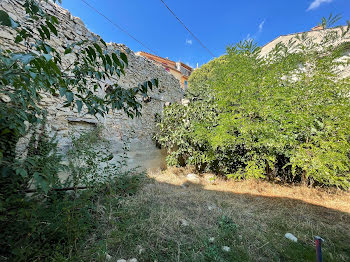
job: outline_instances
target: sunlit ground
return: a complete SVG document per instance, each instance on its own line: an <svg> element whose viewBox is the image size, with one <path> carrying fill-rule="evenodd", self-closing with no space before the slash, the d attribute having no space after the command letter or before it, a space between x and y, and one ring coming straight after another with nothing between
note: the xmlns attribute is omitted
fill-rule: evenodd
<svg viewBox="0 0 350 262"><path fill-rule="evenodd" d="M315 189L299 186L285 186L257 181L229 182L222 180L213 180L210 174L201 177L187 176L192 170L180 169L169 169L162 172L150 172L143 188L135 195L125 200L115 215L115 225L109 229L111 237L108 244L112 257L128 259L135 257L140 261L315 261L314 236L318 235L324 238L323 253L325 261L350 261L350 193L333 190ZM298 238L297 244L283 237L287 233L291 233Z"/></svg>

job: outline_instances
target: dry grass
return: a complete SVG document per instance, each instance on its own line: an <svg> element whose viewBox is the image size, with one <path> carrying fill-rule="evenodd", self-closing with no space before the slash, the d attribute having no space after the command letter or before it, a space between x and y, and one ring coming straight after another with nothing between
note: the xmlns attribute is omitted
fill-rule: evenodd
<svg viewBox="0 0 350 262"><path fill-rule="evenodd" d="M323 250L326 261L350 261L350 193L338 191L329 191L298 186L284 186L258 181L231 182L217 179L213 181L210 174L204 175L196 181L188 181L186 176L192 170L184 169L169 169L165 171L149 173L149 180L137 194L123 202L123 207L118 216L121 222L116 229L116 236L110 245L119 246L115 251L116 255L124 258L136 253L137 246L141 246L146 250L138 255L139 261L314 261L315 257L314 253L313 236L320 235L326 240ZM293 243L283 237L288 231L298 237L298 243ZM231 252L226 253L220 249L225 245L231 246ZM209 237L215 237L214 243L210 243Z"/></svg>
<svg viewBox="0 0 350 262"><path fill-rule="evenodd" d="M296 200L300 200L307 203L341 211L350 213L350 192L345 192L341 190L334 189L312 188L300 185L283 185L275 184L259 180L250 180L236 181L232 180L216 179L213 174L201 174L199 183L203 189L213 191L227 192L237 194L248 194L258 196L284 198L288 198ZM187 182L186 174L192 173L193 170L186 168L170 168L163 172L157 172L149 173L149 176L159 182L172 184L173 185L181 185Z"/></svg>

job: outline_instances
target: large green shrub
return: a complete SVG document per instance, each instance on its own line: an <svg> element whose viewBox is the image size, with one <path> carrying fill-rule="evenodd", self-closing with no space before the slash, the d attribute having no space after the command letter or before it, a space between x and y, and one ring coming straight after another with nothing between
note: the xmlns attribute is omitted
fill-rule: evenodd
<svg viewBox="0 0 350 262"><path fill-rule="evenodd" d="M249 41L228 47L225 55L210 62L194 72L191 77L188 98L192 101L188 106L174 105L166 109L156 137L161 144L169 149L169 165L194 164L199 167L235 178L264 178L277 179L287 182L300 181L325 185L333 185L345 188L350 187L350 77L342 78L338 76L338 67L349 62L339 59L345 52L349 45L349 30L328 30L321 43L317 44L305 34L299 35L287 44L278 44L271 53L263 57L258 47ZM335 43L340 40L344 42L340 45Z"/></svg>

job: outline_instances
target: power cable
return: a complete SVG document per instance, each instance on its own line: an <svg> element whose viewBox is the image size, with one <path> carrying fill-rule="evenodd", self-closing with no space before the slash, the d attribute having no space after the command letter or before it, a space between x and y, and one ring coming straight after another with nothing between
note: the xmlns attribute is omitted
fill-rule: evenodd
<svg viewBox="0 0 350 262"><path fill-rule="evenodd" d="M147 47L144 43L137 39L132 35L120 26L114 22L109 18L102 13L94 7L90 5L87 1L83 0L80 0L91 9L93 10L108 21L109 22L118 29L126 34L131 38L137 42L145 48L149 50L151 53L156 54L151 48Z"/></svg>
<svg viewBox="0 0 350 262"><path fill-rule="evenodd" d="M203 48L207 50L213 57L217 57L213 54L214 53L210 51L191 31L178 17L169 7L163 0L160 0L165 6L172 14L184 27L200 44Z"/></svg>

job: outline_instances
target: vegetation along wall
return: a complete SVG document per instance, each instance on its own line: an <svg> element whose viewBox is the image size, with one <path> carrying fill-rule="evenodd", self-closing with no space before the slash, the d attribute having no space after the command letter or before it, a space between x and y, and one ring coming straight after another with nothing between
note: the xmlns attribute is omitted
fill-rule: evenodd
<svg viewBox="0 0 350 262"><path fill-rule="evenodd" d="M62 98L44 94L39 106L47 109L48 113L46 127L53 136L56 132L60 150L65 153L71 144L71 135L77 135L82 131L94 128L98 125L103 125L103 135L111 144L113 153L118 154L122 152L123 142L128 141L130 149L129 154L129 165L142 165L146 168L157 167L161 164L161 151L155 147L152 137L154 131L156 114L161 114L165 103L180 101L183 95L179 81L161 67L154 64L149 60L137 55L122 44L108 43L108 48L112 51L120 50L127 53L129 64L124 74L119 78L113 78L106 80L101 80L105 86L118 82L121 87L131 88L146 80L159 79L159 87L150 92L147 98L139 97L140 100L144 100L142 111L142 117L131 119L122 111L109 112L106 116L97 118L83 110L79 114L76 109L72 110L68 107L63 107ZM53 34L48 42L59 51L64 53L64 47L78 41L99 39L99 36L89 31L79 17L74 17L66 10L51 2L41 2L43 10L49 14L55 15L59 20L57 37ZM22 22L25 16L25 11L20 1L12 0L1 0L0 8L8 12L13 20ZM0 49L23 50L24 46L20 44L14 46L12 41L15 37L15 32L9 27L1 26L0 35ZM69 67L75 57L73 53L63 57L65 64ZM25 152L24 148L28 142L24 137L18 145L18 152ZM6 98L2 97L2 101L6 102ZM107 90L100 90L96 92L104 92ZM39 34L35 28L34 33ZM75 51L80 47L76 46Z"/></svg>

